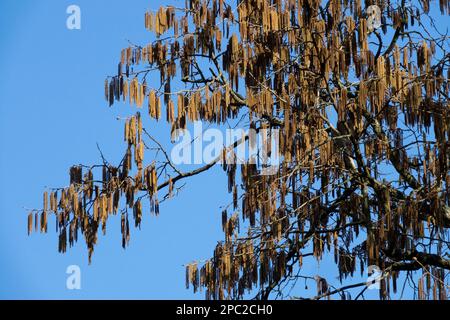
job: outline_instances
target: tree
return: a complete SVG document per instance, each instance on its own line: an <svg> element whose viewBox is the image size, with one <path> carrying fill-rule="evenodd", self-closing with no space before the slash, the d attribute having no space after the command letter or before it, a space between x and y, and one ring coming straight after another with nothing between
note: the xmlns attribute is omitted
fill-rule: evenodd
<svg viewBox="0 0 450 320"><path fill-rule="evenodd" d="M320 0L240 0L233 6L222 0L189 0L186 8L166 7L145 14L145 27L156 34L156 40L147 45L131 45L122 51L117 74L105 80L105 96L111 106L122 98L138 108L148 107L148 115L140 112L125 120L126 151L122 161L115 166L104 159L100 165L71 167L69 187L45 191L43 209L31 212L28 218L29 233L35 227L47 232L47 215L54 214L58 220L59 251L63 252L77 240L79 230L84 236L91 260L100 225L104 232L110 215L120 214L123 248L130 240L129 210L136 227L140 225L146 200L154 214L160 214L160 202L174 196L181 181L206 172L215 165L222 165L228 177L228 189L234 199L221 215L225 239L218 244L210 261L188 264L186 272L186 284L205 288L208 299L241 298L251 291L259 299L288 297L287 285L302 279L315 279L318 290L315 299L330 297L347 298L349 289L358 288L360 298L368 286L363 282L334 288L330 279L302 275L302 264L334 256L340 280L354 277L355 271L375 266L381 269L379 297L386 300L397 288L397 278L413 283L414 299L446 299L449 287L450 165L450 115L448 102L450 66L449 37L435 21L437 5L424 0L418 2L400 1ZM225 127L235 124L258 133L264 130L278 130L279 165L269 174L255 157L237 164L235 151L238 146L253 143L249 134L224 147L220 156L191 171L180 171L164 148L143 126L143 117L161 120L164 111L174 141L194 120ZM160 88L149 85L145 79L150 72L160 72ZM160 161L145 164L144 154L156 150ZM450 1L439 0L440 14L450 14Z"/></svg>

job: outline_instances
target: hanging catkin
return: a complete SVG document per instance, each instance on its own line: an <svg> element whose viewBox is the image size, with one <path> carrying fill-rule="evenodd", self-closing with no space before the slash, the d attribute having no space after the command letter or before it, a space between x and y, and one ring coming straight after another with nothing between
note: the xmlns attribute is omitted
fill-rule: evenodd
<svg viewBox="0 0 450 320"><path fill-rule="evenodd" d="M151 90L149 94L148 101L149 114L151 118L156 118L156 113L157 115L156 108L156 94L154 90Z"/></svg>
<svg viewBox="0 0 450 320"><path fill-rule="evenodd" d="M104 93L106 102L107 101L109 101L109 84L108 79L105 79L104 88Z"/></svg>
<svg viewBox="0 0 450 320"><path fill-rule="evenodd" d="M138 123L137 126L138 126L138 130L137 135L138 133L137 139L138 141L142 141L142 134L143 130L142 119L140 114L139 111L136 115Z"/></svg>
<svg viewBox="0 0 450 320"><path fill-rule="evenodd" d="M33 228L33 214L31 211L28 215L27 221L28 223L28 234L29 236L32 232Z"/></svg>
<svg viewBox="0 0 450 320"><path fill-rule="evenodd" d="M43 209L44 211L48 211L48 193L46 190L43 195Z"/></svg>
<svg viewBox="0 0 450 320"><path fill-rule="evenodd" d="M166 118L167 122L172 123L173 123L174 119L174 104L172 100L170 99L167 104L167 113Z"/></svg>
<svg viewBox="0 0 450 320"><path fill-rule="evenodd" d="M156 194L158 189L157 174L156 170L153 166L151 173L152 174L151 176L152 194Z"/></svg>
<svg viewBox="0 0 450 320"><path fill-rule="evenodd" d="M156 97L155 110L155 116L156 120L159 120L161 116L161 104L160 97Z"/></svg>
<svg viewBox="0 0 450 320"><path fill-rule="evenodd" d="M47 233L47 212L45 211L44 210L41 214L41 230L40 228L41 233Z"/></svg>

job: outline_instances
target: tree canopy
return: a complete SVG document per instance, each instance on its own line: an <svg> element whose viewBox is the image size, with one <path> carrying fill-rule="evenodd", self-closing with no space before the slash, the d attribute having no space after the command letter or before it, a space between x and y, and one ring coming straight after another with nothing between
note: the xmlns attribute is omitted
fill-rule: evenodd
<svg viewBox="0 0 450 320"><path fill-rule="evenodd" d="M364 294L366 282L336 288L332 280L302 273L303 264L321 262L327 256L333 256L340 281L375 265L381 270L379 297L386 300L398 290L397 280L411 281L415 299L446 299L449 290L450 250L449 234L450 220L450 111L448 102L450 66L449 39L446 28L435 21L435 15L450 15L450 1L361 0L239 0L228 3L223 0L188 0L184 8L169 6L145 13L145 28L157 36L150 44L131 44L121 52L117 73L105 80L105 97L112 107L116 101L126 101L137 108L136 114L124 120L125 155L119 164L110 164L103 158L102 164L71 167L69 187L45 191L43 208L29 213L28 233L35 228L47 233L47 215L56 215L60 252L65 252L83 234L91 259L100 229L106 232L107 220L120 215L123 248L129 244L132 222L138 228L147 209L156 215L164 213L163 201L176 197L177 185L195 175L206 174L215 164L223 166L232 200L222 213L223 240L218 243L209 260L190 263L186 269L186 283L195 290L205 289L207 299L240 299L251 293L260 299L289 297L289 285L303 279L316 280L318 289L315 296L296 298L348 298L347 289L359 287ZM183 171L174 164L168 151L145 128L144 122L163 119L170 124L173 142L192 123L198 121L223 127L236 126L257 131L275 128L280 134L276 142L281 159L274 172L267 174L259 161L231 162L239 145L251 143L248 134L224 147L221 156L190 171ZM159 73L160 84L147 83L150 73ZM159 161L146 161L146 155L153 152L159 152Z"/></svg>

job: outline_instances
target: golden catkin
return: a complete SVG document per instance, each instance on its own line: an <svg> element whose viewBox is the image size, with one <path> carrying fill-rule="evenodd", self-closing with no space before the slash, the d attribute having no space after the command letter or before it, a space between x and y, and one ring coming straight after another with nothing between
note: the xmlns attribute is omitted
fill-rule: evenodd
<svg viewBox="0 0 450 320"><path fill-rule="evenodd" d="M156 113L157 115L156 108L156 94L154 90L151 90L149 94L148 100L148 104L149 114L151 118L156 118Z"/></svg>
<svg viewBox="0 0 450 320"><path fill-rule="evenodd" d="M28 215L27 221L28 223L28 234L29 236L32 232L33 228L33 214L31 211Z"/></svg>

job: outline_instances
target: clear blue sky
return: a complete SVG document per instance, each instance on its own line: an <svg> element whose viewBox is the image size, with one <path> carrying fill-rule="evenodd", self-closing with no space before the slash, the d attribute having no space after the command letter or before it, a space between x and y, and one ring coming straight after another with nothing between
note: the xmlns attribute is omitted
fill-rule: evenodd
<svg viewBox="0 0 450 320"><path fill-rule="evenodd" d="M196 259L202 260L210 257L217 241L223 238L220 228L220 205L226 204L226 178L219 167L205 175L190 179L187 187L175 201L164 203L158 219L145 214L141 232L133 230L130 245L125 251L121 247L119 217L110 220L106 237L100 235L91 266L87 266L87 252L83 239L64 255L57 253L57 235L51 227L48 235L34 234L28 238L26 228L27 208L41 207L43 188L67 186L68 182L68 168L72 165L98 163L100 158L96 146L97 141L107 158L113 162L120 160L125 147L122 142L123 124L114 118L136 112L129 106L117 104L112 109L108 108L103 96L104 76L115 73L121 49L127 46L127 41L144 44L152 39L142 23L145 9L157 9L162 1L137 0L130 2L115 0L86 0L66 1L42 0L0 1L0 69L2 73L0 80L0 218L0 298L49 299L111 298L134 299L154 299L203 298L203 292L195 295L184 286L185 269L182 265ZM82 275L82 289L78 291L66 290L66 267L73 264L81 266ZM82 8L82 30L68 30L66 26L66 7L74 3ZM152 125L148 128L157 136L168 135L167 126ZM310 276L320 272L316 263L311 260L312 264L305 266ZM173 0L177 6L184 6L184 0Z"/></svg>

